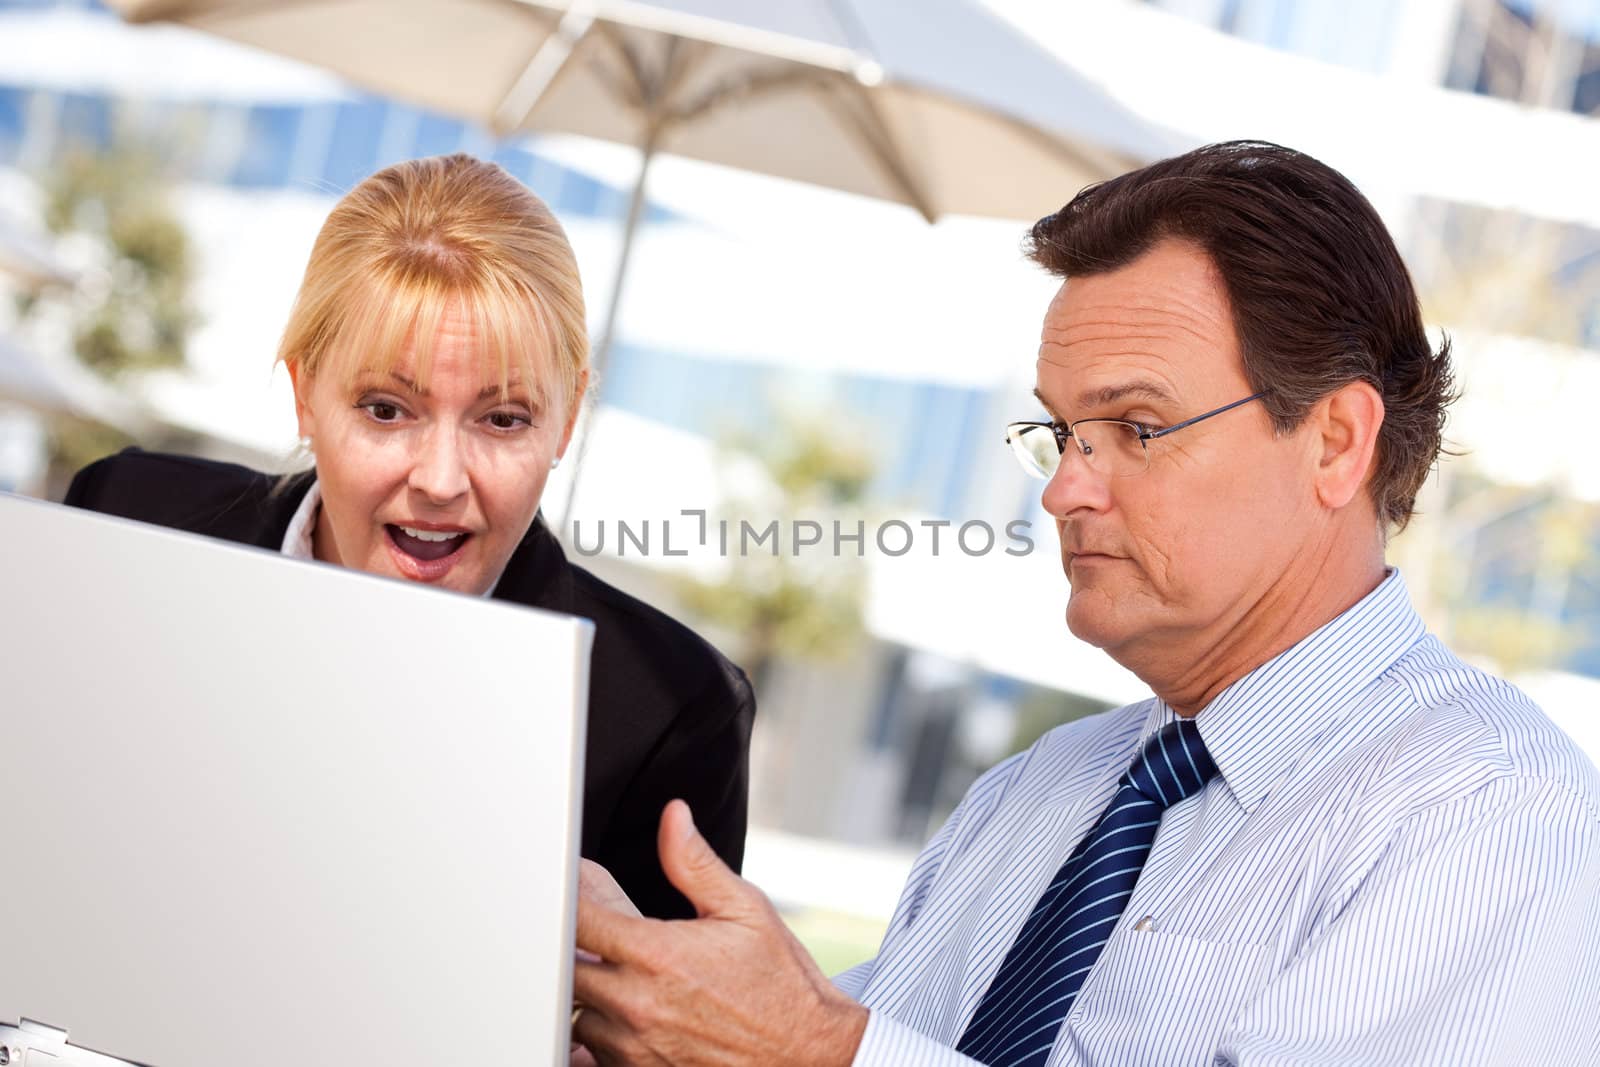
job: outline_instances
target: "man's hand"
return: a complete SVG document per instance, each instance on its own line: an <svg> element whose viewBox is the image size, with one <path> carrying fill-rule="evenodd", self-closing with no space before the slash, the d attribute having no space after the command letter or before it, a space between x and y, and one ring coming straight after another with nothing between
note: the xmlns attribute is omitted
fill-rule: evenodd
<svg viewBox="0 0 1600 1067"><path fill-rule="evenodd" d="M580 894L577 930L578 948L601 958L599 962L578 961L575 976L576 998L585 1006L574 1035L603 1064L656 1065L772 1065L849 1067L865 1029L868 1011L835 989L789 932L763 893L731 872L695 829L687 805L675 800L664 811L657 839L667 878L695 905L699 919L666 923L625 915Z"/></svg>
<svg viewBox="0 0 1600 1067"><path fill-rule="evenodd" d="M589 859L581 859L578 881L579 898L606 909L634 917L640 917L641 913L605 867Z"/></svg>
<svg viewBox="0 0 1600 1067"><path fill-rule="evenodd" d="M607 870L599 864L587 859L581 859L578 883L580 899L628 916L640 917L641 913ZM596 1061L592 1053L574 1040L569 1056L569 1067L594 1067ZM599 957L578 948L578 960L588 962L597 962Z"/></svg>

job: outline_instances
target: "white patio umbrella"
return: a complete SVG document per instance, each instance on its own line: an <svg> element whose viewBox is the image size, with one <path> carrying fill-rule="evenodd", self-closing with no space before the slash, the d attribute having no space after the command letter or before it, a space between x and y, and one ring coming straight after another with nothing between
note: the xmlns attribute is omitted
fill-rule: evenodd
<svg viewBox="0 0 1600 1067"><path fill-rule="evenodd" d="M0 82L29 88L175 101L199 100L247 102L252 104L295 103L348 96L346 87L332 74L253 49L205 39L175 26L148 27L142 33L137 47L130 47L127 28L86 7L56 7L37 10L0 8ZM71 53L63 53L62 42L71 41Z"/></svg>
<svg viewBox="0 0 1600 1067"><path fill-rule="evenodd" d="M1124 108L1099 87L969 0L393 0L110 0L132 22L175 21L328 68L369 89L482 123L504 136L535 129L585 135L635 145L641 151L611 297L594 360L599 371L609 350L651 160L665 152L906 204L930 221L949 213L1032 219L1061 205L1080 187L1176 149L1178 142Z"/></svg>

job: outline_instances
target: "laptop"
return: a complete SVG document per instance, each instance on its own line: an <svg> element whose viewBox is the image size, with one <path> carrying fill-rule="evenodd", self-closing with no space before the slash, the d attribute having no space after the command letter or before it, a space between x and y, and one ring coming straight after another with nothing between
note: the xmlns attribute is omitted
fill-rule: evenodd
<svg viewBox="0 0 1600 1067"><path fill-rule="evenodd" d="M0 1059L11 1064L177 1067L547 1065L567 1062L590 622L448 593L0 493Z"/></svg>

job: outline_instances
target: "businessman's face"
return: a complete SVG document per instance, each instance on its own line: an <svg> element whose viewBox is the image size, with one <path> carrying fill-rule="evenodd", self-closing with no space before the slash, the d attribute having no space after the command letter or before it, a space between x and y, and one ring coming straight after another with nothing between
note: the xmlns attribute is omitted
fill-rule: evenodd
<svg viewBox="0 0 1600 1067"><path fill-rule="evenodd" d="M310 378L296 374L295 386L301 433L312 438L323 504L314 536L317 558L369 572L481 595L493 587L534 518L554 458L566 447L573 421L563 403L551 410L526 369L511 368L503 391L499 362L488 353L476 324L450 307L441 317L424 378L412 341L384 370L347 355ZM529 365L549 367L545 359Z"/></svg>
<svg viewBox="0 0 1600 1067"><path fill-rule="evenodd" d="M1134 476L1111 476L1093 466L1071 442L1042 497L1045 509L1057 519L1064 568L1072 590L1066 620L1075 635L1106 650L1137 673L1169 669L1172 657L1200 662L1216 651L1243 615L1275 591L1316 514L1313 491L1305 472L1305 448L1290 446L1295 435L1276 436L1264 405L1254 401L1148 443L1148 469ZM1168 240L1119 270L1065 282L1046 313L1037 365L1037 393L1058 423L1093 417L1125 419L1154 428L1170 426L1253 394L1241 361L1226 294L1207 257L1191 244Z"/></svg>

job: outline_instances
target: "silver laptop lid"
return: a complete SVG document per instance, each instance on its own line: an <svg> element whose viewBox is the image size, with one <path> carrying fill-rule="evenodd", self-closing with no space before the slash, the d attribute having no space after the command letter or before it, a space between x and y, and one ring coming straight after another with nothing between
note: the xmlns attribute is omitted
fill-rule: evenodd
<svg viewBox="0 0 1600 1067"><path fill-rule="evenodd" d="M155 1067L561 1064L566 1060L590 623L580 620L442 592L0 494L0 1025L35 1020L34 1035Z"/></svg>

